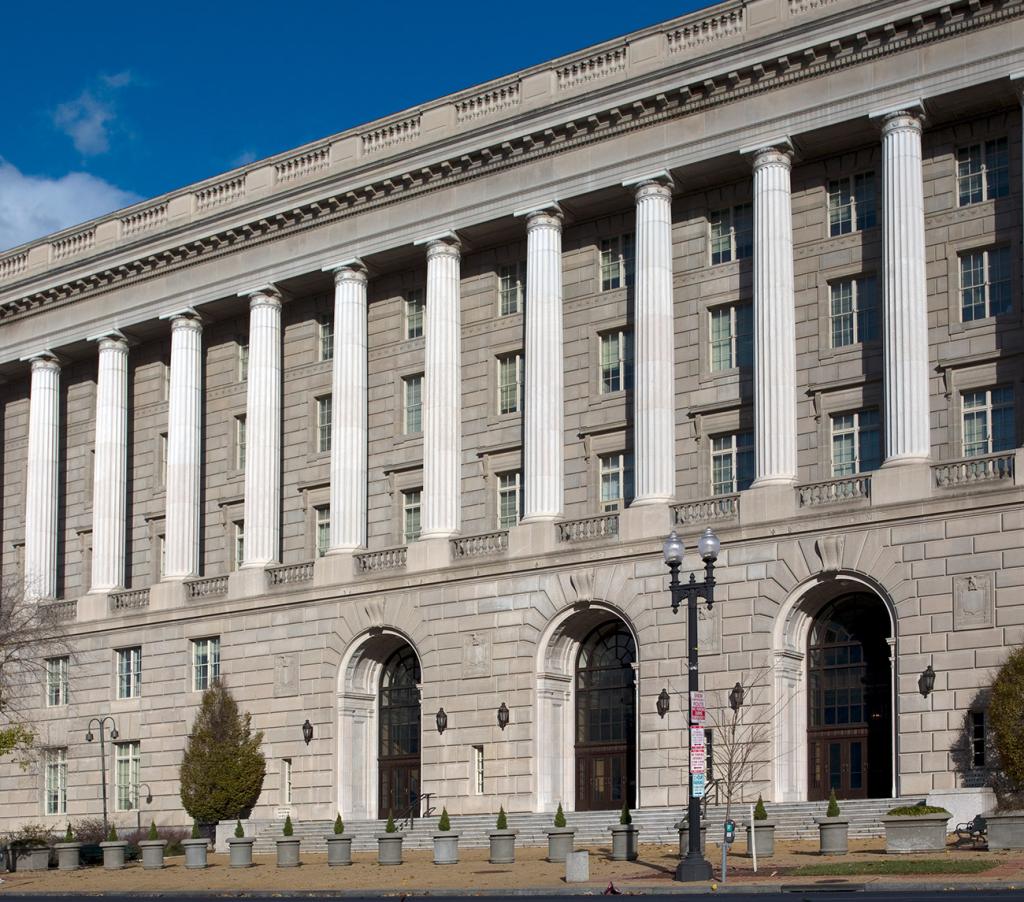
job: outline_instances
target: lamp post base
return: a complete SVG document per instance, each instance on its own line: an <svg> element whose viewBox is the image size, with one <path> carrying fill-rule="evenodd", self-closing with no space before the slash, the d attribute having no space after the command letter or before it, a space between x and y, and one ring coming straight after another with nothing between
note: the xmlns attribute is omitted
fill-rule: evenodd
<svg viewBox="0 0 1024 902"><path fill-rule="evenodd" d="M713 875L712 865L700 854L689 853L677 866L673 879L678 882L700 882L712 880Z"/></svg>

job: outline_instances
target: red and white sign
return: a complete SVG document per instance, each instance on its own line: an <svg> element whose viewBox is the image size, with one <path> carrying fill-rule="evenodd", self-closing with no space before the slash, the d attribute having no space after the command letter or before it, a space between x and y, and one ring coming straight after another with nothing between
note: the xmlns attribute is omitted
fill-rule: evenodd
<svg viewBox="0 0 1024 902"><path fill-rule="evenodd" d="M690 694L690 719L691 723L703 724L706 718L706 711L703 691L692 691Z"/></svg>
<svg viewBox="0 0 1024 902"><path fill-rule="evenodd" d="M704 727L700 726L691 726L690 733L690 744L691 748L696 747L704 748L706 744L705 733Z"/></svg>
<svg viewBox="0 0 1024 902"><path fill-rule="evenodd" d="M706 750L705 746L691 746L690 751L690 774L706 774Z"/></svg>

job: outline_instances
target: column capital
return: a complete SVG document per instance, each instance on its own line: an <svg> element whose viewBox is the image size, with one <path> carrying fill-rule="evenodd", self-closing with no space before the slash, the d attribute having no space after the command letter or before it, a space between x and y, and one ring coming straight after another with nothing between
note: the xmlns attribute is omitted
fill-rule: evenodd
<svg viewBox="0 0 1024 902"><path fill-rule="evenodd" d="M21 362L30 362L32 371L45 369L60 370L61 366L59 357L55 353L48 349L41 349L21 358Z"/></svg>
<svg viewBox="0 0 1024 902"><path fill-rule="evenodd" d="M560 232L564 224L565 216L562 208L557 202L552 202L514 213L514 217L525 217L527 232L541 228L554 229Z"/></svg>
<svg viewBox="0 0 1024 902"><path fill-rule="evenodd" d="M348 281L364 283L368 281L368 268L361 258L355 257L322 267L321 271L333 273L336 284Z"/></svg>
<svg viewBox="0 0 1024 902"><path fill-rule="evenodd" d="M905 130L922 131L924 122L926 118L926 108L923 100L918 98L907 100L906 102L869 113L869 119L879 125L883 135L898 130Z"/></svg>
<svg viewBox="0 0 1024 902"><path fill-rule="evenodd" d="M281 307L284 299L284 292L272 283L267 283L238 292L238 297L248 298L251 308L261 306Z"/></svg>
<svg viewBox="0 0 1024 902"><path fill-rule="evenodd" d="M160 315L158 319L170 321L172 332L180 329L197 331L201 331L202 327L202 317L193 307L183 307Z"/></svg>
<svg viewBox="0 0 1024 902"><path fill-rule="evenodd" d="M116 328L112 328L108 330L87 337L88 341L99 343L100 350L122 350L126 353L131 342L126 335Z"/></svg>
<svg viewBox="0 0 1024 902"><path fill-rule="evenodd" d="M781 166L790 170L795 153L795 148L789 136L778 136L778 137L745 147L740 149L740 155L750 160L752 167L755 171L768 166Z"/></svg>
<svg viewBox="0 0 1024 902"><path fill-rule="evenodd" d="M627 180L622 183L623 187L632 190L638 200L642 197L649 196L667 197L671 198L675 185L675 181L667 170L662 170Z"/></svg>
<svg viewBox="0 0 1024 902"><path fill-rule="evenodd" d="M1012 86L1021 102L1024 103L1024 69L1010 74L1009 78Z"/></svg>
<svg viewBox="0 0 1024 902"><path fill-rule="evenodd" d="M460 257L463 245L462 241L454 230L445 230L445 231L414 241L414 246L425 246L427 259L438 256Z"/></svg>

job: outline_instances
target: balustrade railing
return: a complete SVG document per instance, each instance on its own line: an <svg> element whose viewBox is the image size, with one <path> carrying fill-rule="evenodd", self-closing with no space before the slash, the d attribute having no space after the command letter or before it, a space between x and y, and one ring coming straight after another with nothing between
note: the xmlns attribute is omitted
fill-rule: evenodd
<svg viewBox="0 0 1024 902"><path fill-rule="evenodd" d="M41 602L40 607L43 616L48 618L53 622L63 623L77 620L77 600L68 600L64 601L57 601Z"/></svg>
<svg viewBox="0 0 1024 902"><path fill-rule="evenodd" d="M939 488L952 488L986 482L999 482L1005 480L1012 480L1015 474L1015 455L1013 451L996 454L966 458L936 464L931 467L935 486Z"/></svg>
<svg viewBox="0 0 1024 902"><path fill-rule="evenodd" d="M190 580L186 584L187 598L196 599L225 596L228 592L228 575L219 575Z"/></svg>
<svg viewBox="0 0 1024 902"><path fill-rule="evenodd" d="M612 513L594 517L564 521L558 524L558 542L569 543L616 537L619 531L619 513Z"/></svg>
<svg viewBox="0 0 1024 902"><path fill-rule="evenodd" d="M287 586L307 582L313 580L314 561L307 561L298 563L272 566L267 568L268 579L270 586Z"/></svg>
<svg viewBox="0 0 1024 902"><path fill-rule="evenodd" d="M491 533L455 538L450 541L452 558L456 560L468 558L495 555L508 551L508 531L497 531Z"/></svg>
<svg viewBox="0 0 1024 902"><path fill-rule="evenodd" d="M860 474L855 476L836 479L804 485L798 487L800 507L812 507L870 499L871 476L866 474Z"/></svg>
<svg viewBox="0 0 1024 902"><path fill-rule="evenodd" d="M674 526L679 526L714 521L734 520L739 518L740 495L720 496L693 502L684 502L672 506Z"/></svg>
<svg viewBox="0 0 1024 902"><path fill-rule="evenodd" d="M403 546L384 550L359 553L354 556L357 574L375 573L406 568L407 548Z"/></svg>
<svg viewBox="0 0 1024 902"><path fill-rule="evenodd" d="M138 609L148 607L150 602L150 588L145 588L128 590L111 593L109 597L110 610L114 612Z"/></svg>

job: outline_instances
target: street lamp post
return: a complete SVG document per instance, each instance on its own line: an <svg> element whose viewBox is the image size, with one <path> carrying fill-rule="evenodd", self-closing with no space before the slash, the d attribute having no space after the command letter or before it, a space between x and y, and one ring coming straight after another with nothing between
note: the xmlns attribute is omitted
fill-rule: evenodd
<svg viewBox="0 0 1024 902"><path fill-rule="evenodd" d="M110 715L101 717L92 717L87 726L86 741L91 743L94 738L92 731L92 727L95 722L98 728L100 745L102 792L104 840L108 833L107 802L107 789L105 765L106 765L104 732L106 723L110 723L110 739L115 740L119 737L114 720Z"/></svg>
<svg viewBox="0 0 1024 902"><path fill-rule="evenodd" d="M674 530L665 542L663 550L665 562L670 571L671 610L676 613L683 599L687 602L688 686L690 696L699 689L697 602L700 597L706 602L708 609L712 609L715 580L714 569L721 543L711 528L707 528L698 540L698 551L705 565L705 578L700 582L692 572L686 585L680 582L679 573L684 553L684 544ZM700 822L700 799L694 795L693 776L689 774L688 804L689 848L686 857L680 860L673 879L682 882L697 882L712 879L712 866L704 857L701 841Z"/></svg>
<svg viewBox="0 0 1024 902"><path fill-rule="evenodd" d="M144 787L146 791L145 801L147 805L151 805L153 800L151 789L147 783L141 783L135 789L135 805L137 813L137 830L140 839L142 830L141 823L141 813L140 794Z"/></svg>

